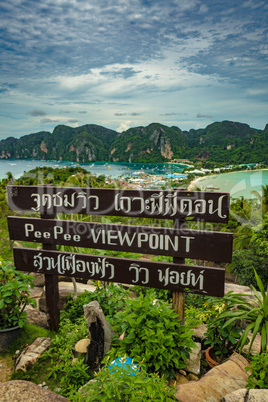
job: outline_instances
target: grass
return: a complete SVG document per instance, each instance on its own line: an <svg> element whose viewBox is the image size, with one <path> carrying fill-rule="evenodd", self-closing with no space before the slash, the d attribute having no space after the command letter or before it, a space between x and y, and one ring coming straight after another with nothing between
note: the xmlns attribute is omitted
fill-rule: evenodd
<svg viewBox="0 0 268 402"><path fill-rule="evenodd" d="M1 256L3 260L13 260L13 256L11 248L11 244L9 239L9 235L6 216L2 217L0 217L0 244Z"/></svg>
<svg viewBox="0 0 268 402"><path fill-rule="evenodd" d="M30 344L38 337L49 337L51 338L55 336L54 332L32 324L25 324L19 336L16 341L15 340L6 351L7 352L0 352L0 357L4 357L7 355L14 355L17 350L21 350L20 351Z"/></svg>
<svg viewBox="0 0 268 402"><path fill-rule="evenodd" d="M17 351L22 351L26 347L32 343L36 338L41 337L48 337L53 338L56 334L53 332L35 325L29 324L25 324L25 325L20 335L6 351L7 352L0 352L0 357L6 361L9 365L11 359L13 359ZM31 369L25 372L21 371L13 372L9 380L21 380L30 381L37 384L43 383L45 381L49 388L50 389L55 390L58 386L58 382L54 378L50 378L47 382L46 379L51 368L51 362L49 357L43 358L45 357L41 356Z"/></svg>

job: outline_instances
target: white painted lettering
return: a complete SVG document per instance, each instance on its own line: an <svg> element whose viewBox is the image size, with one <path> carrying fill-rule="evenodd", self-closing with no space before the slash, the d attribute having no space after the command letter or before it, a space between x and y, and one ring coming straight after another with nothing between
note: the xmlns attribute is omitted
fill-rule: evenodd
<svg viewBox="0 0 268 402"><path fill-rule="evenodd" d="M29 237L29 232L31 232L35 229L34 228L33 224L25 224L25 236L28 237Z"/></svg>
<svg viewBox="0 0 268 402"><path fill-rule="evenodd" d="M182 236L180 237L186 239L186 245L185 249L187 253L190 251L190 240L195 239L195 237L186 236Z"/></svg>

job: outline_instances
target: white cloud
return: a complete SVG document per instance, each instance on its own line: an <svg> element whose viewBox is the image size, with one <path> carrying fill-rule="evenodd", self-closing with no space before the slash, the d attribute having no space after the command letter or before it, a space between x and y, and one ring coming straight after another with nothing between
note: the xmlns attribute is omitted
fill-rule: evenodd
<svg viewBox="0 0 268 402"><path fill-rule="evenodd" d="M122 122L121 122L119 127L115 130L120 133L129 129L130 128L130 124L131 122L129 119L128 121Z"/></svg>

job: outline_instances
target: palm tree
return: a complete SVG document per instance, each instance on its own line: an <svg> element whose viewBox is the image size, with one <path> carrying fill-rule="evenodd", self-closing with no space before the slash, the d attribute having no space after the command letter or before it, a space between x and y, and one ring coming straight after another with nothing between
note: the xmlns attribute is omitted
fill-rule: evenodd
<svg viewBox="0 0 268 402"><path fill-rule="evenodd" d="M6 184L13 184L15 180L14 176L13 175L9 170L8 172L6 172L7 177L6 182Z"/></svg>

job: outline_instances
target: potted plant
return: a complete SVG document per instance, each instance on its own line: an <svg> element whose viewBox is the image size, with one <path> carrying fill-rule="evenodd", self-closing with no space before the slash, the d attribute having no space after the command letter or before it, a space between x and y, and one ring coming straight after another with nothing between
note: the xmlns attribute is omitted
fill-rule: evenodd
<svg viewBox="0 0 268 402"><path fill-rule="evenodd" d="M12 263L0 260L0 350L4 350L17 336L27 319L27 314L24 308L28 305L36 306L36 300L31 298L30 297L30 288L33 288L32 276L26 273L19 271L17 271Z"/></svg>
<svg viewBox="0 0 268 402"><path fill-rule="evenodd" d="M248 336L251 331L252 333L252 338L249 347L248 354L250 353L254 340L259 332L261 336L261 352L266 352L268 345L268 286L266 292L262 282L255 269L254 270L256 279L260 292L258 292L254 286L250 285L256 300L250 300L248 294L234 294L233 292L229 292L224 298L226 305L222 311L215 320L215 324L219 323L222 319L226 321L221 330L226 330L230 326L242 320L246 323L246 327L241 336L236 346L236 347L241 353L244 346L248 341Z"/></svg>
<svg viewBox="0 0 268 402"><path fill-rule="evenodd" d="M226 325L227 318L220 318L216 317L211 319L207 325L207 329L204 336L205 340L204 344L209 346L206 351L206 359L209 366L211 368L220 363L227 358L234 352L239 339L240 339L242 330L241 329L237 322Z"/></svg>

